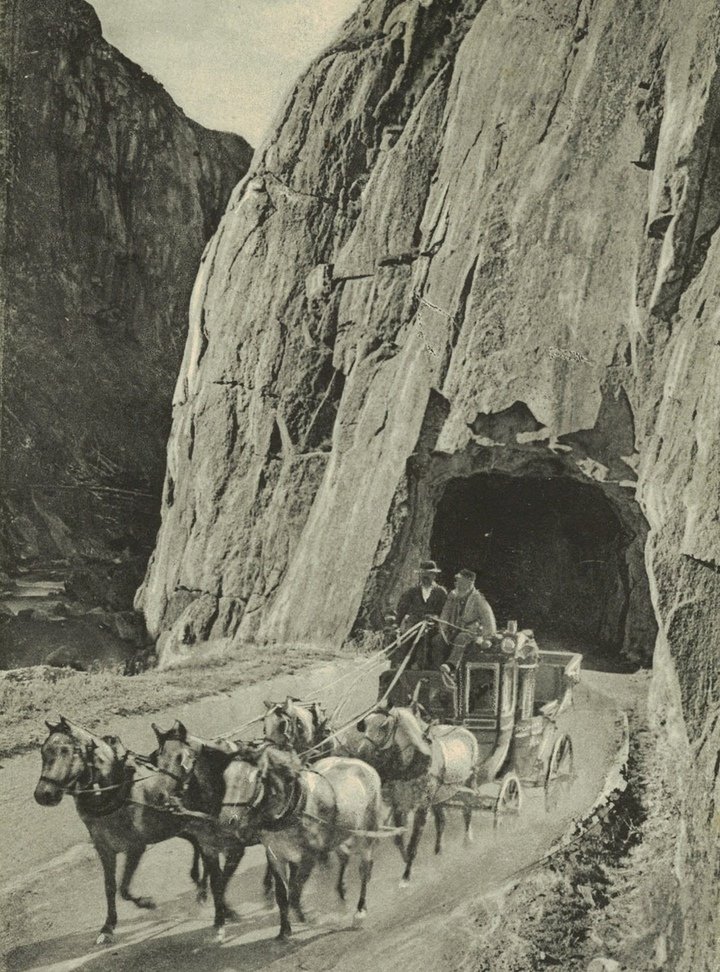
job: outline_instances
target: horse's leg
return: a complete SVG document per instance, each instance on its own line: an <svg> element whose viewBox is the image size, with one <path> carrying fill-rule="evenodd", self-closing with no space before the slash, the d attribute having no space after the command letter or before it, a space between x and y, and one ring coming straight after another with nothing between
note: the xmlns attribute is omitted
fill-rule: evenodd
<svg viewBox="0 0 720 972"><path fill-rule="evenodd" d="M474 839L472 828L472 819L473 807L467 804L463 808L463 814L465 830L464 840L466 844L472 843Z"/></svg>
<svg viewBox="0 0 720 972"><path fill-rule="evenodd" d="M435 851L436 855L441 853L443 837L446 821L446 811L444 806L438 804L433 806L433 812L435 823L436 832Z"/></svg>
<svg viewBox="0 0 720 972"><path fill-rule="evenodd" d="M428 807L418 807L415 811L413 824L413 828L406 855L406 868L400 883L401 888L407 886L410 880L412 867L417 851L418 846L425 826L428 812Z"/></svg>
<svg viewBox="0 0 720 972"><path fill-rule="evenodd" d="M289 901L289 905L295 912L299 921L304 924L306 920L301 904L301 897L304 886L310 876L316 860L311 856L306 856L297 864L290 864Z"/></svg>
<svg viewBox="0 0 720 972"><path fill-rule="evenodd" d="M356 926L362 923L366 916L366 899L368 886L373 868L374 840L368 840L363 848L361 852L359 865L361 881L361 890L354 922Z"/></svg>
<svg viewBox="0 0 720 972"><path fill-rule="evenodd" d="M223 898L223 904L227 921L234 921L238 920L238 916L234 909L228 905L225 896L228 883L235 873L244 856L245 850L245 845L235 842L233 842L227 852L223 872L224 889Z"/></svg>
<svg viewBox="0 0 720 972"><path fill-rule="evenodd" d="M203 863L201 851L198 842L194 837L187 835L181 835L191 843L193 848L193 860L190 872L190 878L196 886L196 897L198 902L202 903L207 900L208 872Z"/></svg>
<svg viewBox="0 0 720 972"><path fill-rule="evenodd" d="M394 806L392 810L394 826L397 828L405 828L407 823L407 813ZM406 851L404 837L404 833L399 833L394 836L394 842L399 851L404 862L406 859Z"/></svg>
<svg viewBox="0 0 720 972"><path fill-rule="evenodd" d="M214 926L217 942L224 942L225 934L226 913L224 899L225 884L217 853L202 852L205 870L209 873L209 878L215 911Z"/></svg>
<svg viewBox="0 0 720 972"><path fill-rule="evenodd" d="M268 906L272 906L274 893L273 870L267 863L263 879L263 890Z"/></svg>
<svg viewBox="0 0 720 972"><path fill-rule="evenodd" d="M290 937L292 931L289 919L289 904L288 891L282 864L275 855L268 849L266 853L268 864L272 872L274 879L276 900L280 913L280 930L278 936L279 939L285 939Z"/></svg>
<svg viewBox="0 0 720 972"><path fill-rule="evenodd" d="M349 855L343 846L336 848L336 852L340 862L338 877L336 888L339 898L344 902L346 898L345 874L349 859Z"/></svg>
<svg viewBox="0 0 720 972"><path fill-rule="evenodd" d="M130 885L141 858L146 849L145 845L130 845L127 850L123 874L120 885L120 895L122 899L133 902L138 908L149 909L153 909L157 906L151 897L135 896L130 892Z"/></svg>
<svg viewBox="0 0 720 972"><path fill-rule="evenodd" d="M468 844L473 842L472 822L473 806L471 800L471 794L467 794L464 798L463 815L465 831L464 842ZM473 790L476 788L476 773L473 771L465 784L466 787Z"/></svg>
<svg viewBox="0 0 720 972"><path fill-rule="evenodd" d="M107 913L105 922L96 940L96 944L109 944L112 940L114 930L117 924L116 897L116 852L109 848L96 845L96 849L102 865L107 906Z"/></svg>

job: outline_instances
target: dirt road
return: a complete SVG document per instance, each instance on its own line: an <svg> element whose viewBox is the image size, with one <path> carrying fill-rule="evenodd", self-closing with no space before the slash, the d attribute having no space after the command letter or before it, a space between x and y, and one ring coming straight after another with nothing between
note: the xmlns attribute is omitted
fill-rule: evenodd
<svg viewBox="0 0 720 972"><path fill-rule="evenodd" d="M464 848L460 822L451 811L444 855L434 858L429 826L419 855L411 888L399 889L401 863L395 847L385 842L379 851L368 900L369 914L362 931L351 930L358 875L352 866L348 909L340 908L333 892L334 866L318 869L305 890L309 924L296 927L291 944L276 942L277 913L266 906L260 889L264 859L260 848L251 848L227 895L240 920L229 925L226 943L220 947L212 940L212 907L197 904L189 877L189 847L177 839L149 850L135 879L135 892L154 896L158 909L145 913L119 901L119 924L114 945L103 949L92 944L105 914L101 872L70 799L53 811L34 806L31 794L40 768L37 757L11 760L2 775L5 788L3 831L14 835L0 850L0 893L6 964L10 970L128 970L230 972L234 970L336 970L354 972L395 970L405 962L435 970L455 967L464 932L462 912L470 899L498 890L519 870L539 858L595 800L618 747L622 721L617 701L626 689L627 676L585 672L565 728L573 734L579 779L551 817L545 813L541 792L527 791L522 816L495 832L490 819L476 814L474 844ZM287 690L301 695L341 674L339 666L330 666L299 679L288 679L184 707L182 717L199 733L237 725L266 697L280 698ZM147 719L118 720L111 728L135 747L148 746ZM375 679L367 678L362 691L369 701L375 694ZM164 713L160 720L166 724L176 713Z"/></svg>

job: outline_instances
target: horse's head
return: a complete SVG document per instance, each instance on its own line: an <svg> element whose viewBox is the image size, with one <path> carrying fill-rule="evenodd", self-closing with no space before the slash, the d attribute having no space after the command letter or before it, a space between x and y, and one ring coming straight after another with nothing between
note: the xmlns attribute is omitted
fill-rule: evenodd
<svg viewBox="0 0 720 972"><path fill-rule="evenodd" d="M118 758L111 745L79 726L62 717L56 725L46 722L49 734L41 748L42 768L41 775L34 792L36 802L44 806L54 806L60 803L64 792L75 790L87 773L89 782L94 768L104 775L111 772Z"/></svg>
<svg viewBox="0 0 720 972"><path fill-rule="evenodd" d="M266 700L264 704L266 708L266 713L263 722L263 732L266 739L277 745L281 746L290 744L290 734L292 730L291 719L283 704L271 702Z"/></svg>
<svg viewBox="0 0 720 972"><path fill-rule="evenodd" d="M225 791L219 819L222 824L238 831L269 824L279 819L292 801L302 764L296 755L270 745L253 749L247 748L238 756L230 760L224 772Z"/></svg>
<svg viewBox="0 0 720 972"><path fill-rule="evenodd" d="M423 727L410 709L379 707L359 722L356 727L361 736L358 748L358 756L372 763L378 759L389 760L397 760L399 766L410 763L417 753L427 757L431 757L431 748L423 737Z"/></svg>
<svg viewBox="0 0 720 972"><path fill-rule="evenodd" d="M164 732L155 723L151 723L158 742L158 748L155 755L155 765L162 775L180 784L185 784L193 770L200 751L200 746L195 743L194 737L190 737L185 726L181 721L176 720L172 727Z"/></svg>
<svg viewBox="0 0 720 972"><path fill-rule="evenodd" d="M314 742L315 730L317 716L311 707L300 704L298 700L288 696L284 703L263 702L267 710L264 720L264 735L267 740L280 747L294 747L309 746Z"/></svg>
<svg viewBox="0 0 720 972"><path fill-rule="evenodd" d="M397 725L397 720L393 711L383 706L380 706L356 724L356 729L360 736L357 752L360 758L370 757L380 752L388 752L395 741L395 732Z"/></svg>

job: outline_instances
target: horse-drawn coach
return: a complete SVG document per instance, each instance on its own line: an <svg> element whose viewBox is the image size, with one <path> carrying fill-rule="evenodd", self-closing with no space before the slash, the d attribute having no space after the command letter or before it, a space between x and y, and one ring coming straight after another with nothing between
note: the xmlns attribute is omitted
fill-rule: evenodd
<svg viewBox="0 0 720 972"><path fill-rule="evenodd" d="M518 813L522 806L522 787L543 787L547 811L556 807L559 795L574 778L574 757L571 736L560 729L562 715L572 703L574 686L579 682L582 658L581 654L565 651L539 649L531 631L519 631L511 621L507 630L491 639L475 643L468 648L454 684L448 684L440 671L406 669L399 674L391 669L380 675L380 697L388 699L390 705L404 706L411 698L430 721L449 726L462 726L472 733L479 745L479 763L475 778L474 793L462 795L471 798L475 809L492 810L496 826L504 813Z"/></svg>

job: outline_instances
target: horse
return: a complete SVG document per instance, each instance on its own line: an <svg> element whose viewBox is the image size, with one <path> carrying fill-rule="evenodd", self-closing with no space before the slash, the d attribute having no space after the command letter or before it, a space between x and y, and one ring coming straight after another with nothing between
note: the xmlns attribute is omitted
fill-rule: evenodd
<svg viewBox="0 0 720 972"><path fill-rule="evenodd" d="M314 750L309 760L320 758L323 748L322 743L328 739L330 731L327 718L320 702L302 703L299 699L288 696L283 704L263 701L267 711L263 723L264 737L278 747L289 747L301 754L310 749Z"/></svg>
<svg viewBox="0 0 720 972"><path fill-rule="evenodd" d="M249 831L260 834L275 881L276 900L280 913L280 940L291 936L289 913L291 907L300 922L306 921L301 904L302 890L317 861L334 850L341 858L341 867L336 889L341 899L345 898L344 874L351 854L355 852L360 856L361 890L354 922L359 925L366 917L366 898L382 811L381 781L375 770L361 760L334 756L322 758L311 767L305 766L293 751L268 745L242 754L229 762L224 772L225 790L220 817L221 822L241 834Z"/></svg>
<svg viewBox="0 0 720 972"><path fill-rule="evenodd" d="M247 846L260 844L259 836L247 835L245 841L240 841L229 832L217 829L217 820L224 791L223 772L230 759L245 751L247 746L220 739L210 741L190 734L183 723L177 720L169 730L163 731L153 722L152 727L158 740L157 763L159 768L176 772L182 781L181 805L184 809L200 813L199 817L190 820L187 825L199 847L209 854L221 852L226 856L222 873L225 888L242 860ZM272 872L267 868L263 884L266 896L272 895ZM228 920L234 920L235 912L225 904L225 915ZM223 940L222 929L216 927L218 940ZM251 748L259 744L249 744Z"/></svg>
<svg viewBox="0 0 720 972"><path fill-rule="evenodd" d="M391 808L395 825L404 829L409 813L414 812L412 833L406 849L401 833L395 838L406 865L400 884L401 888L407 886L411 878L412 869L429 810L433 811L436 827L435 854L441 853L445 821L444 802L473 785L480 752L477 741L469 731L461 727L432 724L425 726L420 722L416 705L409 708L380 706L357 724L356 729L362 735L357 743L356 755L374 766L383 782L383 795ZM466 804L463 808L466 841L472 840L471 825L472 807Z"/></svg>
<svg viewBox="0 0 720 972"><path fill-rule="evenodd" d="M185 821L168 811L168 802L178 791L181 779L169 769L147 767L148 775L138 776L138 765L116 736L98 737L61 716L59 724L46 723L49 734L41 748L42 772L34 792L35 802L46 807L58 805L66 792L73 796L78 814L88 830L103 869L107 908L105 922L96 940L96 944L110 944L117 922L116 899L116 866L118 853L125 853L125 863L120 885L120 896L141 908L155 908L153 899L133 895L130 890L131 881L146 847L176 836L183 836L196 846L194 838L183 833ZM222 897L222 877L217 856L202 856L213 890L217 923L225 917Z"/></svg>

